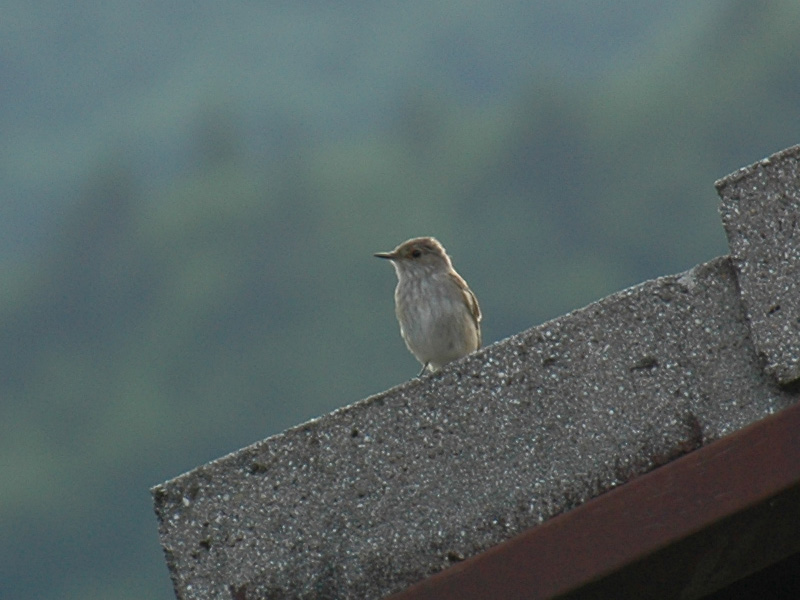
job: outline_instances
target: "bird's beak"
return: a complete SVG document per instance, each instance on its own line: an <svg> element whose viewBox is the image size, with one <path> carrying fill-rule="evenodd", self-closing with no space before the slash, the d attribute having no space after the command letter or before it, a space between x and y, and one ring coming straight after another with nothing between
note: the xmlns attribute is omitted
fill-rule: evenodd
<svg viewBox="0 0 800 600"><path fill-rule="evenodd" d="M396 255L392 252L382 252L378 253L375 253L374 256L380 258L392 260L396 258Z"/></svg>

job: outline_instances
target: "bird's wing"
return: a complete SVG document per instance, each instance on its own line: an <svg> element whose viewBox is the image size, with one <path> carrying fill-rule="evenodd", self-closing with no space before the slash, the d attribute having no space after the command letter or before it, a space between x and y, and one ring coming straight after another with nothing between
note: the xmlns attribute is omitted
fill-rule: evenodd
<svg viewBox="0 0 800 600"><path fill-rule="evenodd" d="M482 315L479 304L475 295L461 276L454 272L451 276L460 289L464 298L464 300L470 311L475 323L478 336L478 347L481 347L481 341L480 324L482 317Z"/></svg>

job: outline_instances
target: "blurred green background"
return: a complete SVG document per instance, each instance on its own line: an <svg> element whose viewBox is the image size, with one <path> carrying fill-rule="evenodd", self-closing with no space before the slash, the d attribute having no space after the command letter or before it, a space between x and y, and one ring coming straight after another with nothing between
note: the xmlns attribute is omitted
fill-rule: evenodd
<svg viewBox="0 0 800 600"><path fill-rule="evenodd" d="M800 3L731 1L504 2L178 3L7 1L0 6L0 178L0 458L0 598L57 600L173 598L148 488L198 465L413 377L419 368L401 342L391 303L395 277L390 266L371 257L414 235L436 235L481 301L488 344L641 281L677 272L726 252L713 180L800 140Z"/></svg>

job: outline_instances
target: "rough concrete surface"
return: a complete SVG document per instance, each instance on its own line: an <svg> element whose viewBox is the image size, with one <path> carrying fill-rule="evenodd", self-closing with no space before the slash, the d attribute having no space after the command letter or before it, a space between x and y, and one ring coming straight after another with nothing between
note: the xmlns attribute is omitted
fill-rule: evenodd
<svg viewBox="0 0 800 600"><path fill-rule="evenodd" d="M418 379L299 426L184 474L153 489L161 536L176 593L179 599L381 598L579 504L638 475L791 404L798 398L766 374L750 333L737 279L749 257L720 257L682 274L646 282L488 347L432 375ZM784 215L792 222L798 212Z"/></svg>
<svg viewBox="0 0 800 600"><path fill-rule="evenodd" d="M800 146L794 146L717 181L716 186L723 200L721 210L734 264L737 270L746 312L751 322L752 334L756 348L765 358L767 369L782 385L800 379L800 230L797 225L800 214Z"/></svg>

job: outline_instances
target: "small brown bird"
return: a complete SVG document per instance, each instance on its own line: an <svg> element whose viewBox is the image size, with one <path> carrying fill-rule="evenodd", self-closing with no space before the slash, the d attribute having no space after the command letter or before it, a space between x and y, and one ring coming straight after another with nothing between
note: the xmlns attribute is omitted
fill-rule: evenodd
<svg viewBox="0 0 800 600"><path fill-rule="evenodd" d="M433 237L421 237L408 240L390 252L376 253L376 257L391 260L399 280L395 292L395 306L402 336L409 350L423 366L419 374L438 371L443 365L460 358L478 349L481 345L480 323L482 316L477 299L464 280L454 269L450 258L441 244Z"/></svg>

